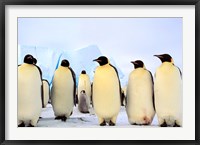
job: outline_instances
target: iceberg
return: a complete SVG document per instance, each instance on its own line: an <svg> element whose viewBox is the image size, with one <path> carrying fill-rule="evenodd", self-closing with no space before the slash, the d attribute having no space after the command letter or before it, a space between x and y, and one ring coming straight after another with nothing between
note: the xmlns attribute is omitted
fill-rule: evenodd
<svg viewBox="0 0 200 145"><path fill-rule="evenodd" d="M103 55L98 47L99 46L94 45L90 45L90 46L83 48L72 51L74 50L70 50L66 51L62 54L59 64L60 64L63 59L67 59L70 63L71 68L73 69L76 75L76 81L78 84L78 78L82 70L85 70L86 72L89 76L91 81L93 80L94 72L97 66L100 66L95 62L93 60ZM124 76L123 72L117 66L113 58L107 58L109 59L111 64L116 67L117 71L118 70L119 77L121 80Z"/></svg>
<svg viewBox="0 0 200 145"><path fill-rule="evenodd" d="M18 45L18 65L23 63L23 58L24 60L25 55L30 54L37 59L37 64L40 68L42 72L42 78L48 80L49 83L51 84L53 77L54 72L57 67L58 67L58 63L60 59L62 52L63 51L59 50L54 51L54 49L50 49L50 48L34 46Z"/></svg>
<svg viewBox="0 0 200 145"><path fill-rule="evenodd" d="M82 70L85 70L89 76L92 83L94 72L97 66L99 66L98 63L94 62L93 60L103 55L97 45L91 45L87 47L73 50L68 50L62 51L58 49L53 49L45 47L31 46L19 45L18 48L18 64L24 63L23 62L24 57L26 54L30 54L37 59L37 65L41 68L42 72L42 78L48 80L49 84L51 85L53 77L55 71L61 63L62 59L66 59L70 62L70 66L74 71L76 75L76 84L78 83L78 79L80 74ZM124 75L120 68L117 66L113 58L108 58L113 66L115 66L118 71L118 74L121 81L124 77Z"/></svg>

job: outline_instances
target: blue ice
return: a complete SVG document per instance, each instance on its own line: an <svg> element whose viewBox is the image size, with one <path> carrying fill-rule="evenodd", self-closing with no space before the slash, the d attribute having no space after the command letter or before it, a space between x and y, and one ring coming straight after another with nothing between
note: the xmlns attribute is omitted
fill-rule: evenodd
<svg viewBox="0 0 200 145"><path fill-rule="evenodd" d="M51 85L53 77L55 71L58 67L63 59L67 59L70 63L70 67L73 69L76 74L76 82L78 82L78 78L82 70L86 70L87 73L90 77L91 82L93 80L94 72L95 68L99 65L97 63L93 61L95 59L102 55L103 55L97 45L91 45L87 47L79 49L62 51L58 49L54 49L45 47L31 46L19 45L18 48L18 64L24 63L23 62L24 57L26 54L30 54L37 59L37 65L41 68L42 72L42 78L48 80ZM117 66L113 58L109 58L111 64L117 68L120 80L124 79L124 75L120 68Z"/></svg>

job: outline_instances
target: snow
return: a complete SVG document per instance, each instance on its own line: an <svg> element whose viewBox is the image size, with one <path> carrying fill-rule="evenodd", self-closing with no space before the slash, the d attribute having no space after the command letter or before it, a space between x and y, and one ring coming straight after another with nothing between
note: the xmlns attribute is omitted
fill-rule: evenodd
<svg viewBox="0 0 200 145"><path fill-rule="evenodd" d="M146 127L158 127L157 117L155 116L153 121L151 125L145 126L130 125L128 121L128 119L125 108L124 106L121 106L121 109L117 119L116 126L99 126L97 117L95 114L93 109L91 107L90 113L86 114L80 113L78 109L78 106L74 107L73 114L64 122L60 120L56 120L53 118L55 118L51 104L48 104L47 107L42 109L41 117L37 125L37 127L49 127L64 128L71 127L69 128L78 127L82 128L89 127L101 127L99 128L106 127Z"/></svg>

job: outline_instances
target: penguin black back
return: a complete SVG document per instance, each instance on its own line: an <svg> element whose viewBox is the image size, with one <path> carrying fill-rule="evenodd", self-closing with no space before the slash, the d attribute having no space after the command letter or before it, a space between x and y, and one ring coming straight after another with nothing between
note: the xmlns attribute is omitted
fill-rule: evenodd
<svg viewBox="0 0 200 145"><path fill-rule="evenodd" d="M113 66L114 65L108 64L112 67L113 67L117 75L118 80L119 84L119 88L120 98L122 102L122 94L121 89L121 85L118 73L117 69Z"/></svg>
<svg viewBox="0 0 200 145"><path fill-rule="evenodd" d="M76 107L76 100L77 102L76 97L76 77L75 73L72 68L69 67L69 69L71 72L73 78L74 84L73 97L74 95L74 104Z"/></svg>
<svg viewBox="0 0 200 145"><path fill-rule="evenodd" d="M152 92L153 94L152 95L153 107L156 112L155 105L155 100L154 91ZM152 83L154 86L154 82L152 73L149 71L147 72L149 72L151 77Z"/></svg>

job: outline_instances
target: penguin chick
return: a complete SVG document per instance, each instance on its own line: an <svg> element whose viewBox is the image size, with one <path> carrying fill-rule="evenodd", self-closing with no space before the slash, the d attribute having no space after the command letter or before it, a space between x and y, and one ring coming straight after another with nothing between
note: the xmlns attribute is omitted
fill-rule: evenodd
<svg viewBox="0 0 200 145"><path fill-rule="evenodd" d="M175 127L182 126L182 85L181 72L179 68L174 65L174 62L172 57L168 54L162 54L160 55L153 55L160 59L162 63L156 70L155 77L154 91L155 95L155 106L159 124L162 127L173 126Z"/></svg>
<svg viewBox="0 0 200 145"><path fill-rule="evenodd" d="M80 93L79 98L79 102L78 100L79 104L78 102L78 108L81 113L89 113L89 104L87 103L88 101L87 102L88 98L86 94L85 90L82 90Z"/></svg>
<svg viewBox="0 0 200 145"><path fill-rule="evenodd" d="M93 93L92 97L93 101L94 110L97 116L99 121L99 125L102 126L106 125L106 121L110 126L114 126L116 123L117 117L120 110L121 102L120 103L121 91L121 87L118 74L117 69L109 63L109 61L106 56L102 56L98 58L94 60L94 61L98 62L100 66L97 67L94 74L94 78L92 87L93 87L92 91Z"/></svg>
<svg viewBox="0 0 200 145"><path fill-rule="evenodd" d="M141 60L138 60L130 62L133 63L135 69L130 73L128 82L127 91L127 105L126 109L129 121L130 124L135 125L150 125L153 119L155 114L154 105L153 86L153 78L151 72L146 69L144 64Z"/></svg>

